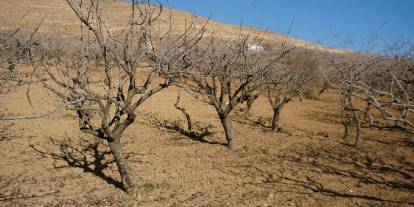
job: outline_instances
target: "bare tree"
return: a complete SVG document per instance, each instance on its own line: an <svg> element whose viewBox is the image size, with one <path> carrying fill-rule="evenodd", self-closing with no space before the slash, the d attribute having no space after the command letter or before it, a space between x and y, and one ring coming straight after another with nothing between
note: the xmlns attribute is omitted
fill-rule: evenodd
<svg viewBox="0 0 414 207"><path fill-rule="evenodd" d="M290 53L288 57L285 62L291 69L294 76L292 80L296 85L296 90L299 97L300 101L303 101L305 97L313 93L312 89L314 89L318 83L319 80L324 79L319 72L319 67L321 59L317 54L321 51L316 51L303 49L301 50L296 50L296 52Z"/></svg>
<svg viewBox="0 0 414 207"><path fill-rule="evenodd" d="M410 101L411 98L406 91L401 82L393 73L389 73L389 89L377 89L367 84L362 82L358 83L353 83L352 86L355 87L358 92L354 96L365 101L367 104L367 109L363 112L369 116L370 124L371 127L384 128L397 128L409 133L414 134L414 124L410 115L414 108ZM386 120L392 122L382 126L373 123L373 115L369 114L372 113L370 109L375 110L380 113L382 118Z"/></svg>
<svg viewBox="0 0 414 207"><path fill-rule="evenodd" d="M297 95L297 85L298 85L295 81L297 76L296 72L295 72L288 66L284 64L274 65L273 75L266 77L268 83L262 88L263 92L267 97L269 102L273 109L273 113L271 125L271 129L276 132L280 132L281 130L279 122L280 122L280 118L282 111L286 104L287 104L291 101L293 97Z"/></svg>
<svg viewBox="0 0 414 207"><path fill-rule="evenodd" d="M403 39L395 42L391 44L387 45L384 51L384 56L389 58L387 62L390 68L392 68L392 72L405 88L408 94L412 99L414 96L414 43Z"/></svg>
<svg viewBox="0 0 414 207"><path fill-rule="evenodd" d="M171 85L185 67L189 67L186 57L202 37L205 25L198 29L193 25L188 25L181 34L173 34L171 30L163 34L153 32L154 25L159 20L162 10L162 5L152 5L149 0L131 2L131 12L126 26L119 32L113 31L103 15L103 3L98 0L81 1L65 0L69 6L81 22L82 27L80 40L74 43L75 49L66 51L65 58L51 58L45 57L41 65L42 71L38 73L39 78L44 76L51 80L43 83L46 88L55 94L67 105L66 109L76 111L78 117L80 130L106 141L115 160L122 179L123 186L127 193L134 195L137 193L138 182L134 170L127 164L121 144L122 133L137 119L135 113L139 107L155 94ZM99 65L94 61L102 61Z"/></svg>
<svg viewBox="0 0 414 207"><path fill-rule="evenodd" d="M29 85L36 82L33 78L33 71L28 70L30 61L34 58L30 58L37 44L35 37L41 24L39 24L32 32L26 32L19 28L12 31L0 31L0 102L0 107L2 108L5 97L12 91L14 91L18 88ZM7 115L0 116L0 120L12 120L22 118L17 116ZM25 118L29 118L31 116L24 116Z"/></svg>
<svg viewBox="0 0 414 207"><path fill-rule="evenodd" d="M367 53L361 53L359 54L355 54L340 60L333 61L329 70L325 72L331 84L341 95L340 102L342 110L342 123L344 127L344 139L349 136L349 132L352 127L355 127L355 141L354 145L357 146L360 136L362 124L362 120L367 114L367 108L356 103L355 96L358 92L352 84L366 80L367 75L367 71L373 71L372 68L376 68L382 59L380 56Z"/></svg>
<svg viewBox="0 0 414 207"><path fill-rule="evenodd" d="M397 128L409 133L413 133L413 126L412 119L409 114L413 111L413 106L410 101L412 99L406 89L409 88L409 82L404 82L403 79L407 73L407 64L401 64L401 62L409 63L410 59L402 56L398 56L391 58L384 55L367 52L365 53L354 54L343 61L334 63L329 76L330 82L341 95L342 115L342 122L345 129L344 134L344 138L348 137L351 128L355 126L356 132L354 145L357 146L363 126L378 128Z"/></svg>
<svg viewBox="0 0 414 207"><path fill-rule="evenodd" d="M273 75L266 77L268 84L263 87L263 92L268 99L273 111L273 115L271 125L272 130L279 133L281 130L279 123L281 114L284 107L291 101L293 97L298 96L302 100L309 95L323 77L319 70L319 66L321 61L317 51L302 49L296 49L296 50L288 54L285 58L281 59L280 64L275 64L273 68Z"/></svg>
<svg viewBox="0 0 414 207"><path fill-rule="evenodd" d="M193 67L189 68L183 78L179 86L185 88L195 97L214 107L222 124L227 142L227 146L232 150L236 144L236 137L230 117L232 111L249 96L252 96L259 88L265 84L265 77L271 74L273 65L291 51L292 48L283 47L274 54L263 52L254 52L246 50L248 42L257 42L257 39L245 35L240 38L224 42L213 38L207 43L198 49L198 52L192 60Z"/></svg>

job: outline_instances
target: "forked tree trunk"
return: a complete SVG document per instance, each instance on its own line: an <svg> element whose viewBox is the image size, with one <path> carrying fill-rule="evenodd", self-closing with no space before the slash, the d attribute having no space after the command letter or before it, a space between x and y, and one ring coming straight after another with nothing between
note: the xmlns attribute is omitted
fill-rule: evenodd
<svg viewBox="0 0 414 207"><path fill-rule="evenodd" d="M260 95L252 95L252 96L248 98L246 103L245 114L246 116L250 114L250 111L252 107L254 102L256 101L259 96Z"/></svg>
<svg viewBox="0 0 414 207"><path fill-rule="evenodd" d="M225 134L227 142L227 145L229 149L234 149L235 147L235 135L233 127L231 121L230 116L229 118L228 114L226 115L219 115L221 121Z"/></svg>
<svg viewBox="0 0 414 207"><path fill-rule="evenodd" d="M318 94L319 95L321 95L322 94L330 88L330 86L329 82L325 80L324 83L323 87L321 88Z"/></svg>
<svg viewBox="0 0 414 207"><path fill-rule="evenodd" d="M272 127L272 131L279 132L280 130L279 124L280 120L280 116L281 110L283 106L279 105L279 106L273 109L273 115L271 129Z"/></svg>
<svg viewBox="0 0 414 207"><path fill-rule="evenodd" d="M300 102L303 102L305 97L304 98L303 88L298 86L297 92L299 97Z"/></svg>
<svg viewBox="0 0 414 207"><path fill-rule="evenodd" d="M118 138L114 138L113 141L108 141L109 146L112 154L115 160L122 180L122 184L124 189L128 194L132 195L136 194L138 189L137 180L136 176L133 171L127 163L124 155L120 141L120 140L119 136Z"/></svg>
<svg viewBox="0 0 414 207"><path fill-rule="evenodd" d="M278 132L282 130L281 129L279 125L280 119L280 117L282 110L287 103L290 102L291 98L292 97L285 97L281 99L280 98L276 98L274 103L273 104L273 114L272 123L271 127L272 131Z"/></svg>
<svg viewBox="0 0 414 207"><path fill-rule="evenodd" d="M299 98L300 102L303 102L304 101L304 97L303 92L301 89L299 92Z"/></svg>
<svg viewBox="0 0 414 207"><path fill-rule="evenodd" d="M187 122L187 128L188 132L192 133L192 128L193 124L190 114L188 113L184 107L182 107L178 106L180 99L180 94L178 94L176 103L174 105L177 110L181 111L186 118Z"/></svg>

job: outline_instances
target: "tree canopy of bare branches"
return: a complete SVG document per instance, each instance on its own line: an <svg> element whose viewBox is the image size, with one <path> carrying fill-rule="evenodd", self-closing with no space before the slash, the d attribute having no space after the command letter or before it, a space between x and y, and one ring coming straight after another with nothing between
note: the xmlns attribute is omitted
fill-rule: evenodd
<svg viewBox="0 0 414 207"><path fill-rule="evenodd" d="M273 53L267 52L254 52L246 50L248 42L255 42L259 41L255 37L245 36L241 36L240 38L231 40L225 42L212 38L198 49L194 56L190 58L192 67L188 68L181 81L178 85L184 88L194 96L206 103L214 107L223 126L228 147L232 150L236 144L236 137L231 120L230 115L233 110L249 96L260 89L266 82L266 77L274 75L273 65L274 65L290 52L293 48L282 47L279 51Z"/></svg>
<svg viewBox="0 0 414 207"><path fill-rule="evenodd" d="M34 76L35 71L30 69L30 63L39 59L38 54L38 31L42 23L41 21L33 31L27 31L21 28L18 28L12 31L6 30L0 31L0 108L4 113L3 103L6 97L11 91L14 91L25 86L27 90L25 99L32 105L30 98L30 85L43 81L42 79L38 79ZM5 114L0 115L0 120L6 120L29 119L39 117L32 108L32 114L21 115Z"/></svg>
<svg viewBox="0 0 414 207"><path fill-rule="evenodd" d="M122 133L135 121L137 109L153 95L170 86L188 65L185 58L194 48L203 35L205 29L202 25L198 30L193 24L186 27L182 34L174 34L170 31L164 34L156 34L153 30L154 25L158 20L164 8L160 5L154 5L149 1L132 1L130 15L126 25L120 32L113 32L111 26L105 19L103 10L104 4L98 0L81 1L65 0L80 21L81 29L80 39L74 43L75 49L66 51L65 57L52 58L45 56L41 64L33 66L43 69L38 73L38 78L47 78L49 81L43 83L45 87L59 97L66 105L66 109L75 111L78 116L80 130L101 139L106 140L116 161L124 189L133 195L137 193L138 182L133 170L127 163L121 145Z"/></svg>
<svg viewBox="0 0 414 207"><path fill-rule="evenodd" d="M331 70L327 72L327 76L334 88L341 94L342 116L342 122L345 129L344 138L349 137L349 131L353 125L356 129L355 142L354 146L357 146L361 131L362 126L381 128L396 128L409 133L413 133L413 127L412 118L410 114L413 110L412 99L407 89L411 87L408 75L410 58L398 55L391 58L389 55L384 55L366 52L366 53L355 54L346 61L335 61L332 65Z"/></svg>

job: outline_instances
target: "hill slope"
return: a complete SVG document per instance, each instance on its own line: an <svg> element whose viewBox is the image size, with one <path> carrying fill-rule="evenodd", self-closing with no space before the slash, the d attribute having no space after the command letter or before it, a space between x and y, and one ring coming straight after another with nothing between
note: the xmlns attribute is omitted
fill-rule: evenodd
<svg viewBox="0 0 414 207"><path fill-rule="evenodd" d="M42 24L41 31L50 34L57 34L65 36L72 36L78 34L80 29L79 22L64 0L21 0L17 1L13 0L1 0L0 5L2 11L0 14L0 27L4 29L12 29L17 27L30 29L34 28L44 19ZM326 49L320 45L292 38L275 33L267 32L252 28L244 28L243 32L251 33L257 35L269 44L284 42L289 43L298 47L312 49ZM127 20L130 8L129 3L105 3L105 14L108 18L107 20L115 31L123 26ZM161 16L161 20L168 20L171 14L174 30L178 31L184 27L185 21L195 17L198 22L205 22L206 18L196 17L188 13L180 11L165 9ZM239 26L218 23L211 20L208 25L208 33L213 33L224 39L230 39L235 37L240 34L240 30ZM169 21L162 21L157 27L161 30L166 30L169 26ZM333 52L342 53L347 51L338 49L327 49Z"/></svg>

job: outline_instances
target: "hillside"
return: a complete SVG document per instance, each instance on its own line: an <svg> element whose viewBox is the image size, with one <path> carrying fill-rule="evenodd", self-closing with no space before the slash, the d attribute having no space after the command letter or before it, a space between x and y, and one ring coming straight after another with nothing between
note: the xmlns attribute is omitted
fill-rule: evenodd
<svg viewBox="0 0 414 207"><path fill-rule="evenodd" d="M44 18L41 29L41 31L50 34L56 34L64 36L71 36L79 34L80 29L79 24L73 13L63 0L22 0L18 1L10 0L1 0L0 5L2 11L0 14L0 25L3 29L10 28L12 29L17 27L31 29L35 28ZM252 28L244 28L242 32L257 35L268 44L273 45L277 45L281 42L286 42L301 48L325 50L323 46L285 36L275 33L267 32ZM169 27L169 18L171 15L174 27L173 30L177 32L182 30L186 21L191 21L192 18L201 23L207 20L201 17L197 17L185 12L164 8L159 25L155 27L160 31L166 31ZM105 4L105 15L114 32L121 29L127 20L130 9L130 5L126 3L112 2ZM240 26L224 24L209 20L207 34L214 34L218 37L225 39L231 39L240 34ZM329 51L339 53L347 52L346 50L338 49L328 49Z"/></svg>

